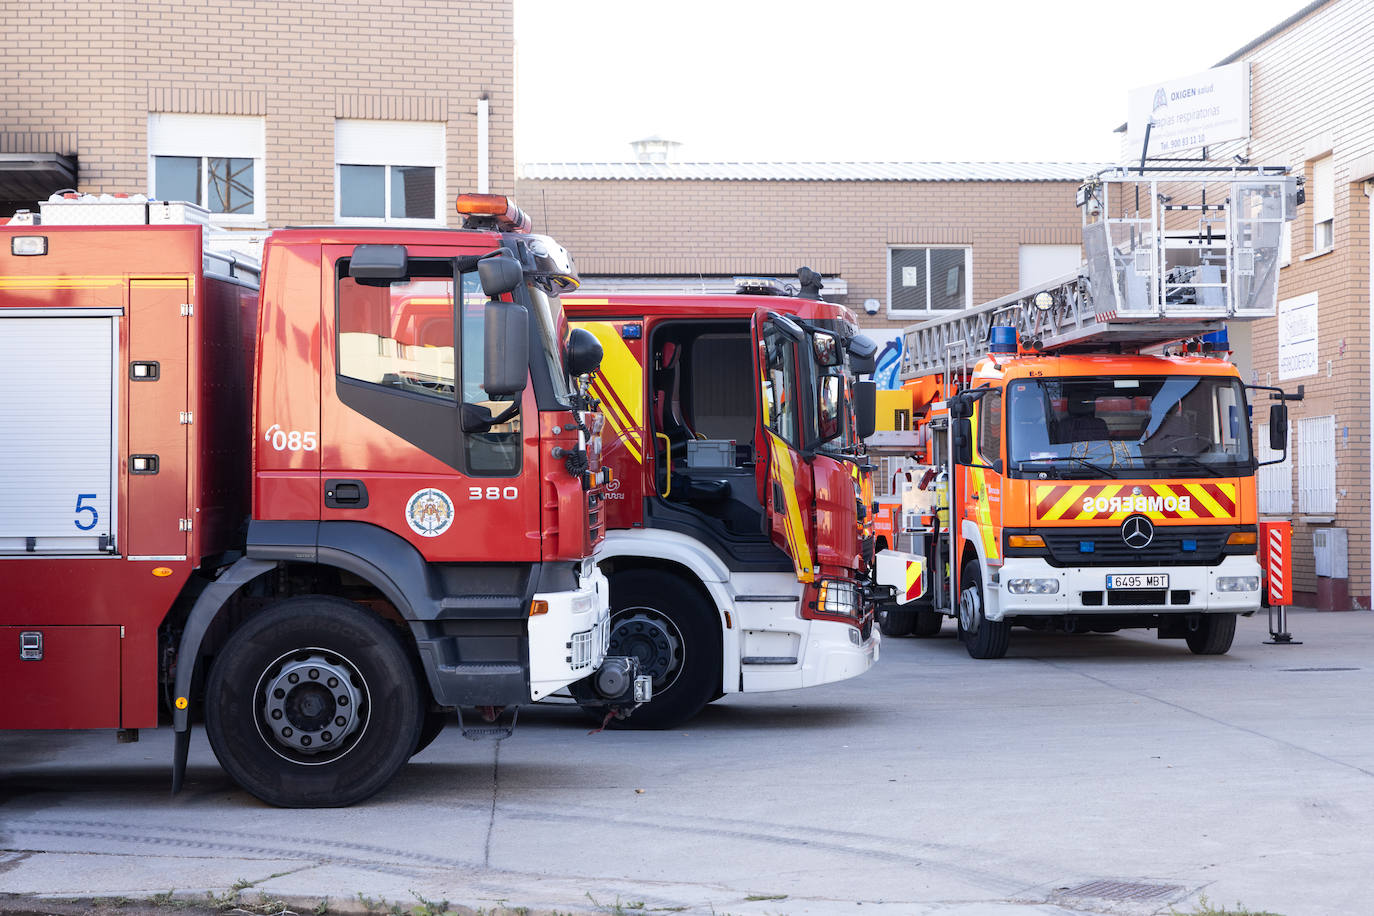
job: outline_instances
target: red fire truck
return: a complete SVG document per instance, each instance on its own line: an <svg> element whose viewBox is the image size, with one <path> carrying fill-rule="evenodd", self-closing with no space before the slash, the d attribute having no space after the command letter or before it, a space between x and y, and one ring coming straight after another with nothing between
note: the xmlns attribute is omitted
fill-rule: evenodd
<svg viewBox="0 0 1374 916"><path fill-rule="evenodd" d="M592 387L608 426L602 458L611 475L605 502L607 535L596 555L611 584L611 651L636 657L653 680L654 701L623 722L627 727L674 728L722 694L807 687L860 675L878 658L880 636L873 631L872 536L863 537L871 502L861 496L861 437L872 431L872 383L854 383L856 372L871 371L874 346L859 334L852 311L816 298L780 296L777 281L744 281L739 295L631 295L566 297L563 302L576 326L594 333L605 355ZM577 698L593 709L601 703L584 693Z"/></svg>
<svg viewBox="0 0 1374 916"><path fill-rule="evenodd" d="M570 257L503 197L459 197L466 229L313 228L278 231L266 244L263 269L207 250L202 225L54 225L86 222L81 200L46 207L41 225L0 227L0 414L5 431L0 486L0 636L0 678L8 692L0 728L117 728L126 740L159 723L159 700L170 707L176 735L174 787L183 777L193 711L203 710L207 736L225 771L259 799L283 806L344 806L374 794L459 711L476 733L506 734L514 722L499 713L585 680L585 691L623 709L645 698L649 682L632 658L606 658L608 587L590 556L602 534L602 472L586 377L601 359L593 337L567 328L558 294L578 285ZM159 204L123 200L117 219L146 223ZM110 219L111 205L92 204L89 218Z"/></svg>

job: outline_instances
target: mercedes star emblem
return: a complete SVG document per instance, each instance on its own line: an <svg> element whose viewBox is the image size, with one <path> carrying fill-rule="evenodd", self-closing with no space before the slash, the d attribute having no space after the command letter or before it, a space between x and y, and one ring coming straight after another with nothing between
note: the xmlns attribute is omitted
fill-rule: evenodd
<svg viewBox="0 0 1374 916"><path fill-rule="evenodd" d="M1122 524L1121 535L1126 545L1137 550L1144 549L1150 545L1154 536L1154 526L1148 518L1142 515L1134 515L1126 519Z"/></svg>

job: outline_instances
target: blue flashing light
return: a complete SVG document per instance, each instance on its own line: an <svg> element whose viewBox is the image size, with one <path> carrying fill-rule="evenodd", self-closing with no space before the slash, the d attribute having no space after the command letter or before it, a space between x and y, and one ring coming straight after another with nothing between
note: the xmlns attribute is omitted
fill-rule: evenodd
<svg viewBox="0 0 1374 916"><path fill-rule="evenodd" d="M1209 349L1213 352L1226 352L1230 350L1228 332L1224 326L1216 331L1203 335L1200 339L1205 349Z"/></svg>
<svg viewBox="0 0 1374 916"><path fill-rule="evenodd" d="M1080 541L1079 546L1080 553L1095 553L1095 541Z"/></svg>
<svg viewBox="0 0 1374 916"><path fill-rule="evenodd" d="M1015 354L1017 350L1017 335L1015 327L991 326L989 330L989 353L1008 353Z"/></svg>
<svg viewBox="0 0 1374 916"><path fill-rule="evenodd" d="M1195 552L1197 549L1197 541L1193 539L1184 539L1182 542L1182 550L1186 552Z"/></svg>
<svg viewBox="0 0 1374 916"><path fill-rule="evenodd" d="M638 324L624 324L621 329L621 333L622 339L629 340L637 340L642 338L642 325Z"/></svg>

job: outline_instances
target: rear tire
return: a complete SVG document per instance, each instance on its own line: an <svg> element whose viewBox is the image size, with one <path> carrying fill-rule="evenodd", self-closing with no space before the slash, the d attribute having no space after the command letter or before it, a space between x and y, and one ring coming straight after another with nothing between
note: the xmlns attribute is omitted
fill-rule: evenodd
<svg viewBox="0 0 1374 916"><path fill-rule="evenodd" d="M1195 655L1222 655L1228 652L1233 642L1236 626L1237 614L1205 614L1202 619L1198 629L1187 634L1185 638L1189 648Z"/></svg>
<svg viewBox="0 0 1374 916"><path fill-rule="evenodd" d="M722 674L721 636L717 613L692 584L675 574L642 569L614 574L610 582L611 630L609 655L633 656L639 659L641 672L653 676L653 698L635 709L627 718L611 720L611 727L623 729L666 729L678 727L698 714L714 698L721 694ZM604 716L605 706L590 704L583 707L599 720Z"/></svg>
<svg viewBox="0 0 1374 916"><path fill-rule="evenodd" d="M911 634L916 624L917 612L913 611L889 607L878 611L878 623L881 634L885 637L901 637Z"/></svg>
<svg viewBox="0 0 1374 916"><path fill-rule="evenodd" d="M413 654L395 629L359 605L333 597L317 595L285 599L248 620L231 635L213 664L206 687L206 731L214 753L227 773L243 788L266 803L283 807L343 807L366 799L385 786L416 749L425 712Z"/></svg>
<svg viewBox="0 0 1374 916"><path fill-rule="evenodd" d="M1006 621L989 621L984 614L984 594L978 562L974 559L964 566L961 578L961 591L959 603L959 632L970 656L977 659L999 659L1005 656L1009 646L1010 624Z"/></svg>
<svg viewBox="0 0 1374 916"><path fill-rule="evenodd" d="M917 611L912 634L919 638L928 638L936 636L941 632L944 620L944 615L934 610Z"/></svg>

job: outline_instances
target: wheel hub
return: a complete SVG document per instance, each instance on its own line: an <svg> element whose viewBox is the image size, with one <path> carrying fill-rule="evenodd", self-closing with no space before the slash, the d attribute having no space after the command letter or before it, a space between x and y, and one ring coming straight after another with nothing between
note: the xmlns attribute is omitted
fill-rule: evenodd
<svg viewBox="0 0 1374 916"><path fill-rule="evenodd" d="M967 588L961 594L959 604L959 615L960 625L966 633L973 635L977 633L981 616L981 596L978 588Z"/></svg>
<svg viewBox="0 0 1374 916"><path fill-rule="evenodd" d="M650 675L656 692L665 688L675 679L683 664L682 640L676 626L669 619L650 609L636 608L626 612L631 615L614 622L608 646L608 655L633 656L639 660L641 672Z"/></svg>
<svg viewBox="0 0 1374 916"><path fill-rule="evenodd" d="M294 654L279 660L266 672L261 709L263 722L281 745L294 752L313 756L339 748L358 730L363 720L364 693L360 690L361 679L353 666L340 656L310 651L304 655Z"/></svg>

